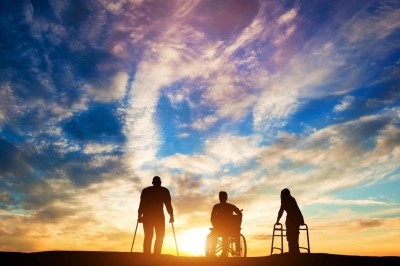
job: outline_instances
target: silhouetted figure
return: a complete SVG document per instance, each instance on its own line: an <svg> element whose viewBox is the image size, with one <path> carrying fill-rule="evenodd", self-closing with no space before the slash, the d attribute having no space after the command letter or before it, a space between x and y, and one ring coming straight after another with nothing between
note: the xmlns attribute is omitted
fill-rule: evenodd
<svg viewBox="0 0 400 266"><path fill-rule="evenodd" d="M240 234L240 227L242 216L242 212L234 205L227 203L228 195L225 191L219 192L219 198L220 202L213 207L211 215L211 222L214 228L211 233L211 247L214 252L217 245L219 235L222 237L222 251L221 256L227 256L228 248L228 237L234 233ZM233 220L233 214L236 213L240 217L239 224L235 224Z"/></svg>
<svg viewBox="0 0 400 266"><path fill-rule="evenodd" d="M169 222L173 224L174 220L173 209L171 203L171 198L169 190L166 188L161 186L161 179L159 176L155 176L152 182L153 186L148 187L142 190L140 203L138 211L138 221L143 223L144 235L143 252L147 254L151 253L151 245L154 231L155 231L156 237L154 247L154 254L160 254L162 248L163 240L165 233L165 218L163 209L164 203L170 216Z"/></svg>
<svg viewBox="0 0 400 266"><path fill-rule="evenodd" d="M281 191L281 206L279 211L277 219L276 224L278 224L284 210L287 214L285 225L286 225L286 234L290 253L300 253L299 246L299 227L304 224L304 219L302 214L300 210L294 197L291 196L289 189L286 188Z"/></svg>

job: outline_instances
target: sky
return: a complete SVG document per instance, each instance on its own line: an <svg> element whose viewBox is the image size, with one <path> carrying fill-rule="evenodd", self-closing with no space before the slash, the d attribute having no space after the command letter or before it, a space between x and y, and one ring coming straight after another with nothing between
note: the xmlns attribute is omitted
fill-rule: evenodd
<svg viewBox="0 0 400 266"><path fill-rule="evenodd" d="M218 191L227 191L230 202L243 210L242 234L246 237L249 257L270 255L272 231L280 205L280 191L288 187L295 198L309 227L311 252L379 256L400 255L400 3L395 0L317 0L302 1L208 0L107 0L75 1L65 0L33 1L0 1L0 250L28 252L50 250L77 250L130 251L142 188L150 186L153 176L159 175L171 194L175 215L174 224L180 255L203 255L205 238L209 231L211 209L218 201ZM163 254L176 254L171 226L167 222ZM143 230L139 224L133 251L142 252ZM300 235L300 245L304 245L304 235Z"/></svg>

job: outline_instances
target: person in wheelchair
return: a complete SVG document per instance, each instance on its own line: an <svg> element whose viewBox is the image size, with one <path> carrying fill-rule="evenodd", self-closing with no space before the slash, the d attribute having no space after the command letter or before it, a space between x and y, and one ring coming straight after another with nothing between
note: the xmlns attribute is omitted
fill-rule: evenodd
<svg viewBox="0 0 400 266"><path fill-rule="evenodd" d="M224 190L219 193L219 199L220 203L214 205L211 215L211 222L214 228L210 234L211 238L211 250L215 252L218 240L218 236L222 238L222 251L221 256L227 256L228 250L228 241L229 237L236 237L237 241L239 241L240 235L240 227L242 220L242 214L241 210L234 205L227 202L228 196Z"/></svg>

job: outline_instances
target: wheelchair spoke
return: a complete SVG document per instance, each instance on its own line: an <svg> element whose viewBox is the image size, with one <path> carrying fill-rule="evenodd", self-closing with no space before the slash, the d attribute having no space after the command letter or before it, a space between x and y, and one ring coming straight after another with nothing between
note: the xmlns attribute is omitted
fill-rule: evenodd
<svg viewBox="0 0 400 266"><path fill-rule="evenodd" d="M221 250L222 252L222 244L221 246L217 246L215 253L216 254L220 252Z"/></svg>
<svg viewBox="0 0 400 266"><path fill-rule="evenodd" d="M227 250L227 254L225 254L226 256L231 257L246 257L247 255L247 248L246 241L243 235L241 233L240 235L228 237ZM222 255L223 248L221 236L216 239L217 244L214 251L212 245L212 239L211 235L208 235L206 241L206 256L212 256L220 254Z"/></svg>

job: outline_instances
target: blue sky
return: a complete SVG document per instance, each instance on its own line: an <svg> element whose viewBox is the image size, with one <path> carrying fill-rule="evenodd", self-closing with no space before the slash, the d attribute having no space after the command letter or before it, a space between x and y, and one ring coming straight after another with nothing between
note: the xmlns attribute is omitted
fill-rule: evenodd
<svg viewBox="0 0 400 266"><path fill-rule="evenodd" d="M231 202L245 209L244 229L249 242L249 255L264 255L279 208L279 192L287 186L296 198L310 227L316 252L349 254L398 255L400 212L398 192L400 149L400 6L398 1L242 1L238 0L154 1L149 0L45 1L25 1L0 2L0 51L1 55L0 70L0 250L27 251L64 249L124 250L129 245L141 190L150 184L153 175L161 175L164 185L171 190L181 242L194 237L195 228L199 239L204 239L202 231L210 226L208 215L221 189L227 191ZM165 254L174 248L166 238ZM93 244L93 239L108 238L105 242ZM201 254L193 248L187 254Z"/></svg>

